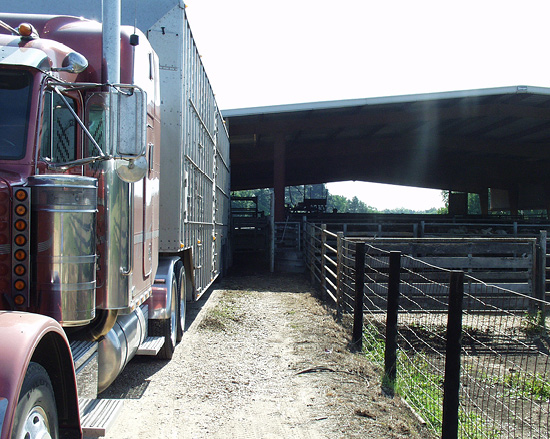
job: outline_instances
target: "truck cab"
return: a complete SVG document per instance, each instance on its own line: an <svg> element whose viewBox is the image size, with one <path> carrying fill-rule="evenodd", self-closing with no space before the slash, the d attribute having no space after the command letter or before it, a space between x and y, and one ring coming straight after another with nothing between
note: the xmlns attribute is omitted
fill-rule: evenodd
<svg viewBox="0 0 550 439"><path fill-rule="evenodd" d="M0 426L2 438L32 432L27 426L37 407L26 410L18 402L30 385L28 380L46 381L56 403L56 429L49 409L40 408L42 428L36 434L74 432L80 428L77 394L81 408L111 383L149 337L149 312L159 320L152 330L161 342L153 353L158 353L166 340L170 340L171 350L164 347L165 356L171 355L176 335L174 314L178 309L173 283L162 278L154 289L158 265L158 211L160 160L160 139L158 59L144 35L130 28L121 28L121 83L111 83L105 79L106 62L101 53L102 29L101 23L74 17L0 14L0 230L0 327L5 328L0 335L0 370ZM26 332L13 329L14 316L26 322ZM155 294L166 300L152 300ZM58 353L52 361L51 350ZM27 354L14 355L21 350Z"/></svg>
<svg viewBox="0 0 550 439"><path fill-rule="evenodd" d="M98 16L96 3L30 1L23 4L6 0L7 8L20 11L30 9L47 15L0 12L0 439L17 438L101 436L117 411L118 403L95 397L110 385L134 355L150 355L167 361L184 333L186 302L200 298L231 262L228 236L230 179L229 137L198 51L181 0L161 1L153 14L147 0L123 0L135 13L133 23L144 28L146 35L132 26L120 26L120 0L103 0L102 22L62 14ZM35 388L48 397L37 399Z"/></svg>

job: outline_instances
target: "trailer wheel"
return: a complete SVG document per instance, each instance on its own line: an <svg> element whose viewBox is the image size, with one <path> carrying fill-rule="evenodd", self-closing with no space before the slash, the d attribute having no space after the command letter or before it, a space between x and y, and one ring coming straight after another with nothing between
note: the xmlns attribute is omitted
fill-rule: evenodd
<svg viewBox="0 0 550 439"><path fill-rule="evenodd" d="M185 269L182 265L179 268L179 273L177 273L178 283L178 312L177 329L176 342L180 342L183 336L185 330L186 312L186 280Z"/></svg>
<svg viewBox="0 0 550 439"><path fill-rule="evenodd" d="M170 315L169 319L157 320L150 320L151 326L150 328L153 335L161 336L164 337L164 345L156 356L160 359L171 360L176 345L178 316L177 315L178 304L177 283L176 278L173 274L172 279L172 291Z"/></svg>
<svg viewBox="0 0 550 439"><path fill-rule="evenodd" d="M13 430L12 431L12 439L58 439L58 420L54 394L50 379L45 369L37 363L31 362L28 367L21 390L15 414Z"/></svg>

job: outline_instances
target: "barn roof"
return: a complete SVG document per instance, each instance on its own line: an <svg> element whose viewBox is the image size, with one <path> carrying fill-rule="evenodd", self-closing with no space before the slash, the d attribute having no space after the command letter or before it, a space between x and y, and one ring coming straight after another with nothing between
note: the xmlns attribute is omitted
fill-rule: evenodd
<svg viewBox="0 0 550 439"><path fill-rule="evenodd" d="M526 86L509 87L436 93L236 109L223 111L230 132L232 177L231 190L273 187L274 171L274 146L276 139L283 139L285 146L285 185L292 185L357 180L458 191L479 192L491 187L531 193L545 199L550 180L550 89Z"/></svg>

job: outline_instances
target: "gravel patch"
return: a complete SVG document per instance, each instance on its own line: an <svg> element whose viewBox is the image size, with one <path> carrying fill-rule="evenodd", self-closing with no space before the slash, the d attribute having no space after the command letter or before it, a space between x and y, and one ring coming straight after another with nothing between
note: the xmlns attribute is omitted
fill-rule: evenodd
<svg viewBox="0 0 550 439"><path fill-rule="evenodd" d="M390 398L381 392L380 373L360 355L348 350L349 336L335 320L333 311L325 307L316 299L311 286L303 277L294 275L250 275L229 277L215 285L208 297L190 306L188 313L188 327L170 362L143 357L135 358L102 397L125 398L124 408L106 437L119 439L164 437L173 438L422 438L429 437L418 421L398 398Z"/></svg>

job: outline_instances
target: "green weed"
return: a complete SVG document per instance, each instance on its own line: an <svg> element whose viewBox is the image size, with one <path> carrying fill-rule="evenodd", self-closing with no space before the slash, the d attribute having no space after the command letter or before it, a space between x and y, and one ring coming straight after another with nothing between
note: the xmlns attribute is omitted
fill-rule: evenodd
<svg viewBox="0 0 550 439"><path fill-rule="evenodd" d="M471 412L467 413L463 410L459 410L459 438L478 439L497 439L501 437L501 432L489 426L489 424L477 414Z"/></svg>
<svg viewBox="0 0 550 439"><path fill-rule="evenodd" d="M546 318L545 313L541 310L539 310L535 313L526 313L523 320L522 324L522 328L527 335L531 336L546 335Z"/></svg>
<svg viewBox="0 0 550 439"><path fill-rule="evenodd" d="M228 294L223 296L214 308L210 309L199 325L199 329L206 329L214 331L226 331L232 323L240 322L241 316L240 309L234 295Z"/></svg>
<svg viewBox="0 0 550 439"><path fill-rule="evenodd" d="M363 354L372 362L381 367L384 367L385 344L384 336L378 327L378 326L373 323L368 323L364 326L363 333Z"/></svg>
<svg viewBox="0 0 550 439"><path fill-rule="evenodd" d="M382 388L392 394L401 395L427 423L428 427L436 434L441 434L442 428L443 385L444 377L434 365L429 362L427 357L421 353L412 354L406 351L401 350L397 351L397 378L395 383L383 374L382 379ZM459 412L459 429L461 436L474 439L496 439L500 437L500 433L485 422L478 414L471 412L465 412L462 408ZM384 368L385 341L381 330L375 323L370 323L365 326L363 334L363 354L372 362Z"/></svg>
<svg viewBox="0 0 550 439"><path fill-rule="evenodd" d="M515 372L513 371L505 375L502 381L505 386L514 394L526 398L536 397L537 399L546 400L550 400L550 384L544 375L539 373L530 374L525 372Z"/></svg>

